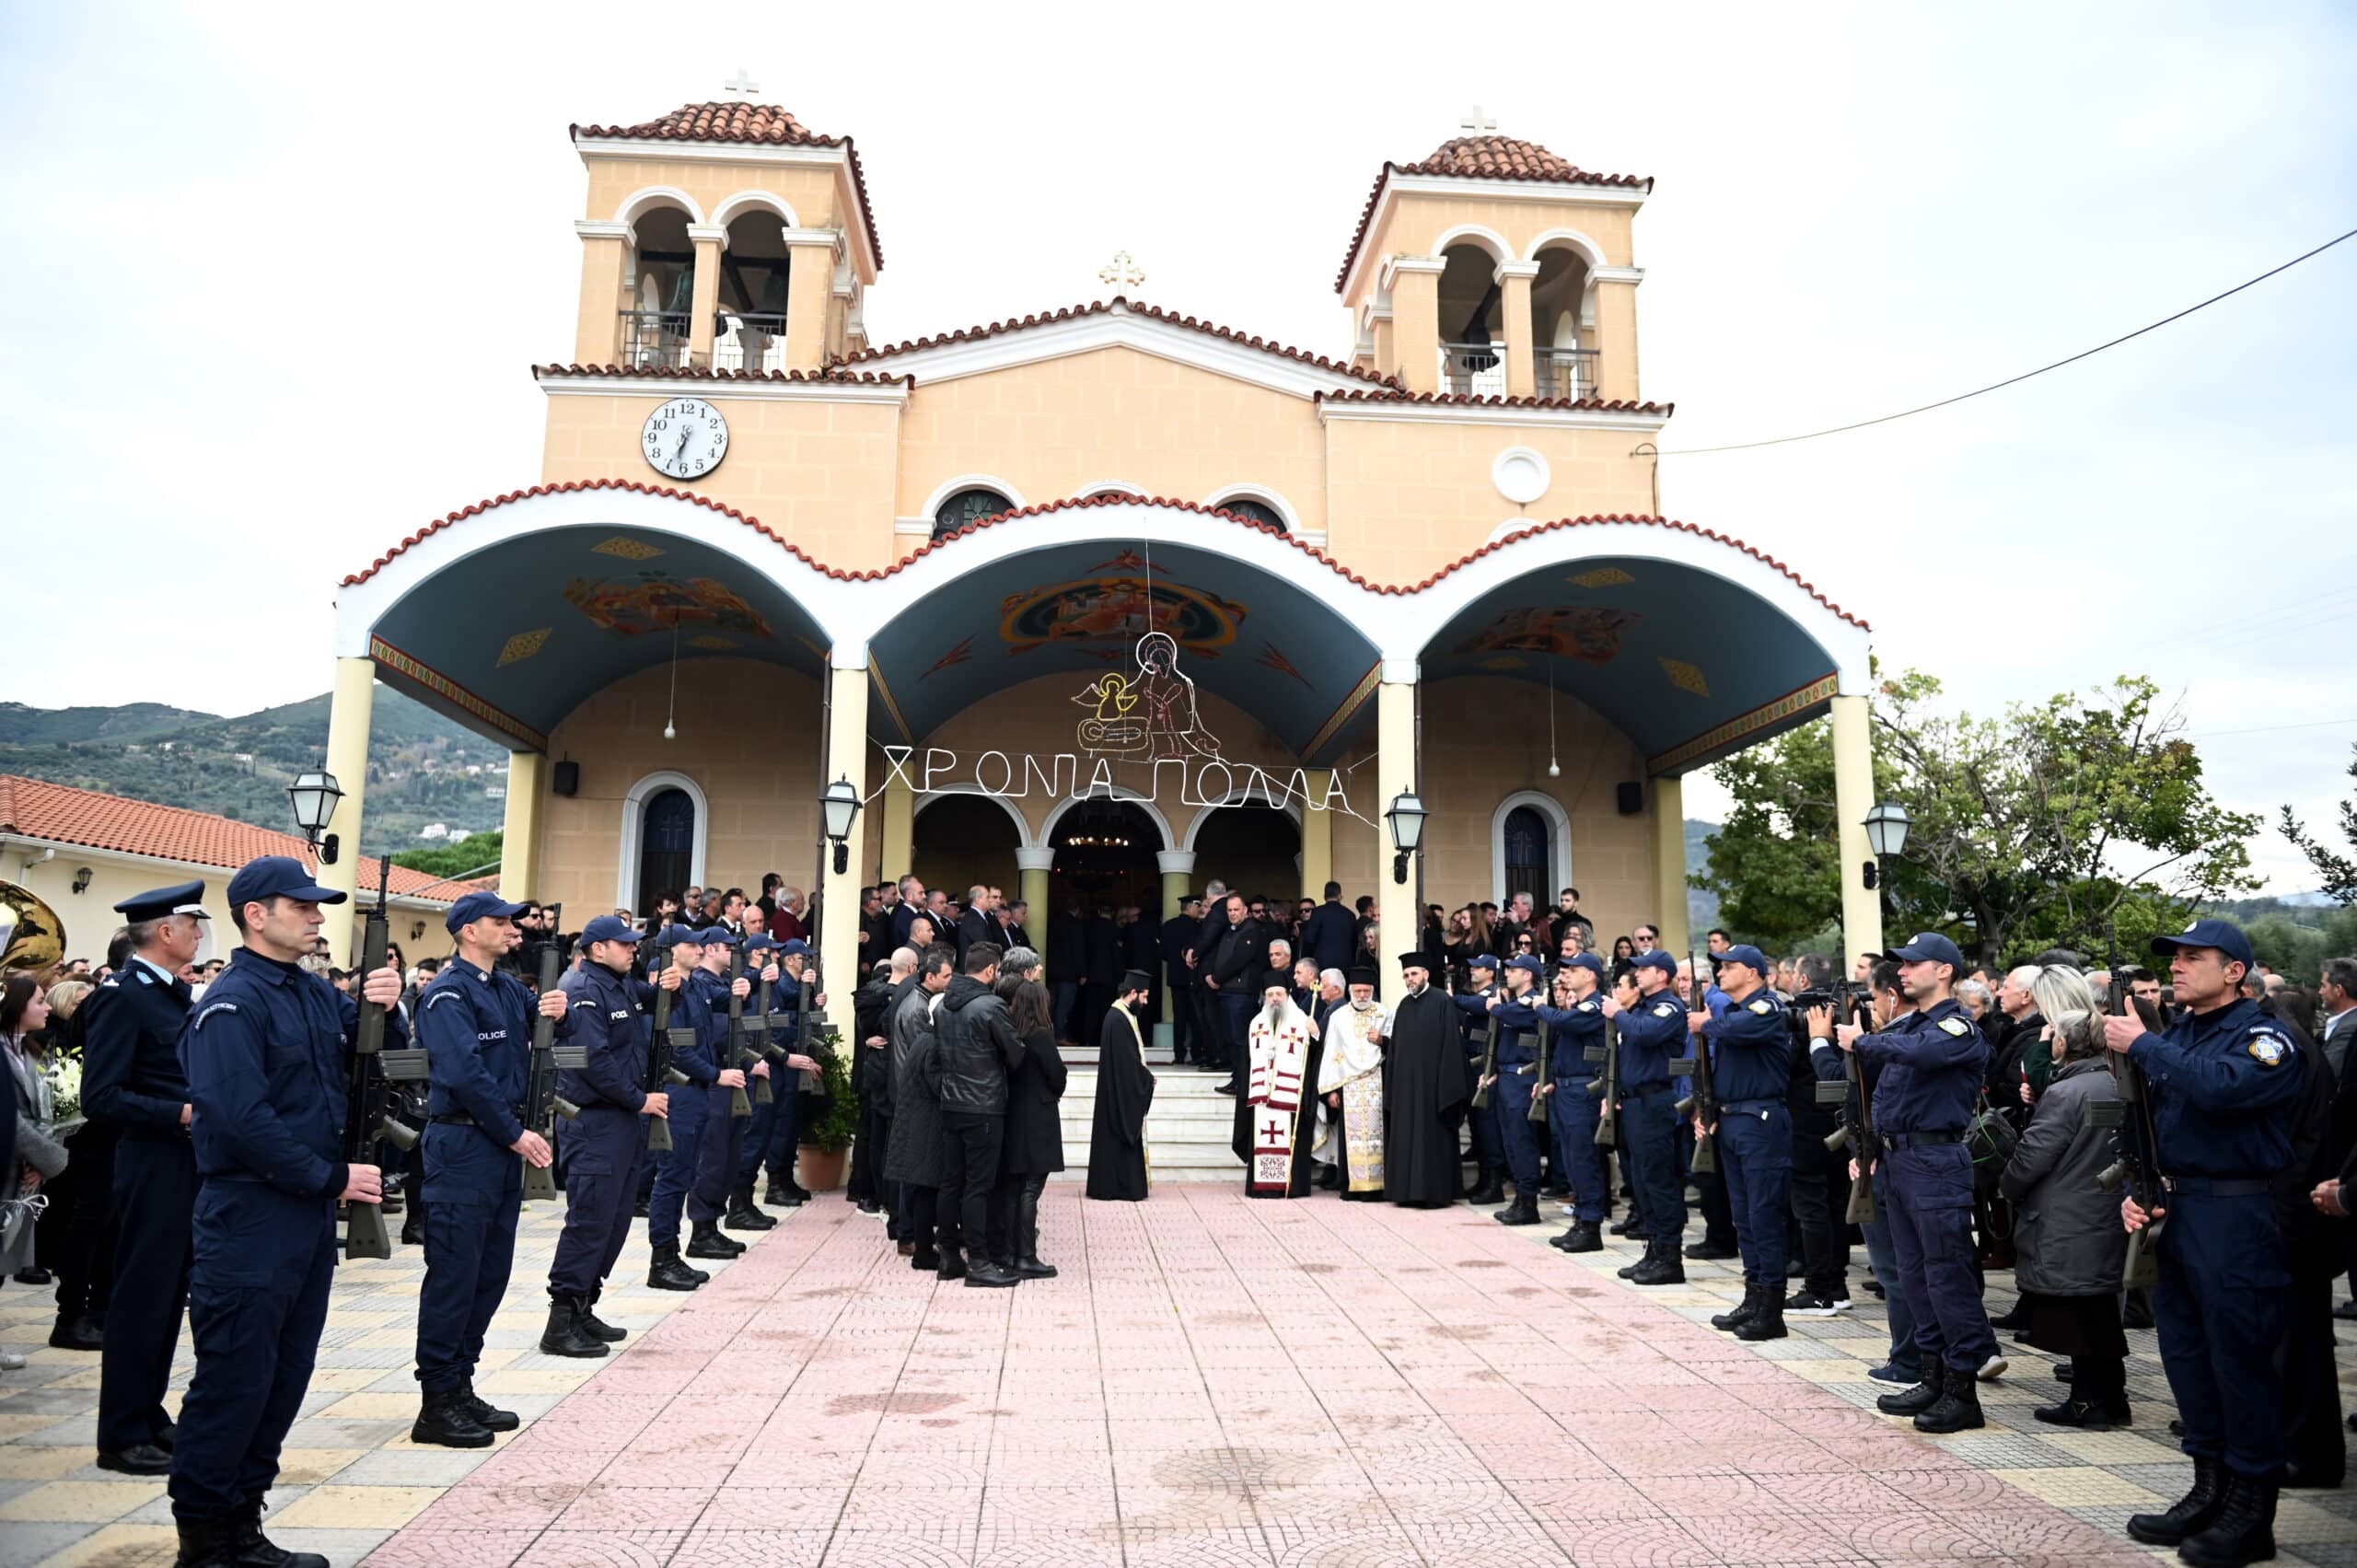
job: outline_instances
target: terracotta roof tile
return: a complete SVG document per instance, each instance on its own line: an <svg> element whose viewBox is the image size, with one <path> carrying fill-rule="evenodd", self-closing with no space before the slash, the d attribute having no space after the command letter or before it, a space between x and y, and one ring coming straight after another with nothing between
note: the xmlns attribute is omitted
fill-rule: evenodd
<svg viewBox="0 0 2357 1568"><path fill-rule="evenodd" d="M1121 311L1192 331L1380 387L1399 388L1399 381L1339 361L1148 304L1117 296L1109 301L1096 301L1051 311L978 325L892 344L872 346L830 360L830 366L852 365L910 352L981 340L1011 332Z"/></svg>
<svg viewBox="0 0 2357 1568"><path fill-rule="evenodd" d="M534 377L642 377L700 380L862 385L914 385L914 377L872 372L857 373L830 367L816 371L747 368L721 369L691 366L556 364L532 366Z"/></svg>
<svg viewBox="0 0 2357 1568"><path fill-rule="evenodd" d="M1652 178L1588 172L1534 143L1504 136L1453 137L1422 160L1406 165L1386 162L1365 203L1346 257L1336 277L1335 289L1340 293L1367 236L1387 180L1395 174L1448 178L1507 180L1651 191Z"/></svg>
<svg viewBox="0 0 2357 1568"><path fill-rule="evenodd" d="M573 124L568 131L576 143L583 138L805 146L842 149L846 152L865 228L880 271L883 254L859 157L853 138L830 136L809 131L782 107L733 101L686 104L656 120L631 125Z"/></svg>
<svg viewBox="0 0 2357 1568"><path fill-rule="evenodd" d="M1142 505L1208 517L1278 538L1310 559L1368 590L1387 595L1411 595L1428 588L1467 564L1537 535L1576 527L1625 524L1657 527L1698 535L1747 554L1782 574L1842 619L1867 630L1867 622L1834 603L1785 563L1732 537L1683 522L1642 515L1602 515L1535 523L1503 540L1460 557L1417 583L1403 586L1374 582L1284 530L1217 508L1164 497L1091 496L1028 506L972 522L939 540L931 540L886 568L848 571L823 564L749 515L692 492L628 481L603 479L536 486L485 500L438 519L400 541L363 571L342 579L346 587L366 581L400 554L435 534L478 515L515 502L552 494L619 490L666 496L726 516L750 528L823 575L841 582L880 581L893 576L914 561L1009 519L1097 506Z"/></svg>
<svg viewBox="0 0 2357 1568"><path fill-rule="evenodd" d="M1318 401L1363 404L1417 404L1571 410L1652 414L1668 417L1674 412L1675 403L1639 402L1626 400L1569 399L1405 391L1371 391L1351 389L1316 395Z"/></svg>
<svg viewBox="0 0 2357 1568"><path fill-rule="evenodd" d="M311 851L302 838L204 812L161 805L8 774L0 774L0 832L232 870L261 855L285 854L308 860ZM495 877L478 883L452 884L397 865L389 874L390 891L447 904L471 887L495 885ZM377 860L363 856L359 869L359 885L373 889L378 875Z"/></svg>

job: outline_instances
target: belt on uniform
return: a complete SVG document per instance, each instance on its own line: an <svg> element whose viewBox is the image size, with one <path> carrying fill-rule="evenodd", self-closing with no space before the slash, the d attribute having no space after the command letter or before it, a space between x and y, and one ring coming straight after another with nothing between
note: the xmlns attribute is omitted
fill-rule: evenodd
<svg viewBox="0 0 2357 1568"><path fill-rule="evenodd" d="M1631 1087L1623 1087L1621 1097L1624 1101L1642 1099L1652 1096L1669 1092L1672 1086L1665 1082Z"/></svg>
<svg viewBox="0 0 2357 1568"><path fill-rule="evenodd" d="M2163 1189L2177 1193L2226 1197L2247 1196L2270 1193L2272 1186L2267 1180L2249 1179L2224 1179L2192 1177L2163 1177Z"/></svg>
<svg viewBox="0 0 2357 1568"><path fill-rule="evenodd" d="M1884 1148L1892 1150L1907 1147L1921 1147L1960 1143L1967 1136L1963 1129L1952 1129L1904 1132L1893 1134L1877 1134Z"/></svg>
<svg viewBox="0 0 2357 1568"><path fill-rule="evenodd" d="M1744 1100L1722 1102L1721 1109L1722 1112L1730 1111L1744 1115L1765 1115L1772 1109L1786 1104L1782 1100L1771 1098L1756 1098Z"/></svg>
<svg viewBox="0 0 2357 1568"><path fill-rule="evenodd" d="M470 1114L463 1112L452 1112L430 1117L431 1123L471 1127L476 1125L474 1120Z"/></svg>

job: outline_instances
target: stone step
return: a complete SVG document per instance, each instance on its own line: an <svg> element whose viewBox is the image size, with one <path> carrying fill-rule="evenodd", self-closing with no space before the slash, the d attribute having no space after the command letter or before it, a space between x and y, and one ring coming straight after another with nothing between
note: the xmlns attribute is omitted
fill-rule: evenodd
<svg viewBox="0 0 2357 1568"><path fill-rule="evenodd" d="M1157 1074L1155 1098L1145 1123L1146 1146L1154 1179L1158 1182L1234 1181L1241 1179L1242 1167L1232 1151L1235 1098L1213 1092L1222 1079L1217 1075L1167 1068L1166 1051L1164 1070ZM1058 1179L1073 1182L1085 1179L1088 1146L1093 1128L1097 1074L1094 1064L1072 1063L1060 1109L1067 1169Z"/></svg>

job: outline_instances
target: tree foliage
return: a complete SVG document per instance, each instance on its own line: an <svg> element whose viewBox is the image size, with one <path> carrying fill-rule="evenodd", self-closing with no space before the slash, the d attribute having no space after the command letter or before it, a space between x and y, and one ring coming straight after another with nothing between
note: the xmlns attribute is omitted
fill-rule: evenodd
<svg viewBox="0 0 2357 1568"><path fill-rule="evenodd" d="M2357 904L2357 861L2327 848L2309 834L2288 804L2282 808L2278 830L2303 852L2322 880L2323 891L2343 905ZM2357 796L2339 803L2340 830L2353 851L2357 849ZM2347 772L2357 779L2357 747L2352 747L2352 761Z"/></svg>
<svg viewBox="0 0 2357 1568"><path fill-rule="evenodd" d="M1936 713L1939 681L1911 669L1882 682L1871 700L1876 796L1904 804L1911 822L1903 854L1882 864L1887 915L1892 929L1947 931L1968 954L1988 962L2060 946L2099 954L2112 927L2124 944L2180 927L2197 903L2251 887L2246 842L2259 825L2256 817L2227 811L2209 796L2179 710L2163 705L2152 681L2128 677L2084 693L2066 692L1987 718ZM1735 796L1737 806L1713 842L1709 884L1722 893L1729 927L1779 945L1813 935L1840 907L1840 877L1857 872L1840 864L1829 722L1821 720L1716 765L1713 775Z"/></svg>
<svg viewBox="0 0 2357 1568"><path fill-rule="evenodd" d="M454 877L482 865L497 863L502 857L503 831L471 833L461 842L404 851L391 856L394 865L415 870L435 877Z"/></svg>

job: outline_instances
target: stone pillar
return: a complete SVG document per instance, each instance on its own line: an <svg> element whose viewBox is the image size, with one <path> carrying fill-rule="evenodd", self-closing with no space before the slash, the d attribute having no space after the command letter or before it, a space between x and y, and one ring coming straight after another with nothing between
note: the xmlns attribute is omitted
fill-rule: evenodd
<svg viewBox="0 0 2357 1568"><path fill-rule="evenodd" d="M694 250L691 316L689 325L690 364L693 367L711 368L721 270L721 257L727 242L725 226L697 225L688 228Z"/></svg>
<svg viewBox="0 0 2357 1568"><path fill-rule="evenodd" d="M1875 802L1868 701L1864 695L1843 694L1832 698L1831 708L1839 872L1841 889L1843 945L1841 979L1848 979L1860 954L1885 951L1880 894L1865 888L1863 867L1875 860L1864 823Z"/></svg>
<svg viewBox="0 0 2357 1568"><path fill-rule="evenodd" d="M1441 326L1438 315L1437 286L1446 262L1433 257L1399 257L1391 263L1395 273L1392 288L1393 333L1399 378L1411 392L1433 392L1440 389L1439 354Z"/></svg>
<svg viewBox="0 0 2357 1568"><path fill-rule="evenodd" d="M1681 778L1671 774L1653 780L1653 820L1655 852L1655 905L1652 917L1659 934L1659 945L1670 953L1684 957L1690 938L1687 894L1688 865L1686 858Z"/></svg>
<svg viewBox="0 0 2357 1568"><path fill-rule="evenodd" d="M1537 261L1502 263L1494 274L1502 288L1502 313L1508 396L1526 398L1537 396L1537 370L1534 344L1531 290L1540 267Z"/></svg>
<svg viewBox="0 0 2357 1568"><path fill-rule="evenodd" d="M1385 815L1399 794L1417 791L1416 705L1418 670L1414 663L1386 660L1377 693L1376 798L1367 815L1386 825L1378 833L1378 903L1383 912L1378 968L1384 1001L1394 1004L1407 990L1397 955L1413 948L1418 941L1422 880L1419 857L1411 857L1405 883L1393 880L1389 865L1396 851Z"/></svg>
<svg viewBox="0 0 2357 1568"><path fill-rule="evenodd" d="M1186 899L1194 891L1193 879L1196 852L1179 850L1157 852L1157 861L1161 875L1162 900L1156 926L1178 913ZM1162 989L1162 1018L1176 1018L1174 1001L1167 982Z"/></svg>
<svg viewBox="0 0 2357 1568"><path fill-rule="evenodd" d="M827 318L831 302L837 237L832 231L786 229L783 234L791 258L785 355L788 369L814 372L822 366L827 342Z"/></svg>
<svg viewBox="0 0 2357 1568"><path fill-rule="evenodd" d="M832 999L831 1016L848 1025L852 997L862 978L857 958L862 867L857 852L858 825L855 819L844 871L837 873L832 844L823 850L819 891L822 900L819 952L821 991ZM863 647L858 667L828 668L829 695L825 751L818 789L822 792L838 778L847 779L858 796L866 796L868 672ZM823 818L816 825L823 838Z"/></svg>
<svg viewBox="0 0 2357 1568"><path fill-rule="evenodd" d="M1015 852L1019 876L1019 898L1029 906L1030 915L1028 926L1044 958L1049 920L1052 912L1050 907L1051 879L1055 855L1052 845L1035 848L1019 848Z"/></svg>
<svg viewBox="0 0 2357 1568"><path fill-rule="evenodd" d="M549 777L549 759L535 751L510 751L506 789L502 855L499 875L504 896L512 901L538 897L541 860L540 837ZM592 915L606 912L583 910L568 927L577 931Z"/></svg>
<svg viewBox="0 0 2357 1568"><path fill-rule="evenodd" d="M1300 898L1322 901L1324 884L1332 878L1332 820L1330 812L1311 808L1310 801L1325 801L1331 785L1332 769L1308 770L1306 773L1307 798L1303 802L1300 865L1301 884Z"/></svg>
<svg viewBox="0 0 2357 1568"><path fill-rule="evenodd" d="M375 675L374 659L363 656L336 659L324 768L338 783L343 794L325 830L338 839L337 861L319 866L318 880L321 886L351 895L358 893L364 811ZM354 960L357 898L343 906L349 919L331 914L321 927L329 941L331 962L346 968ZM234 947L234 930L219 939Z"/></svg>
<svg viewBox="0 0 2357 1568"><path fill-rule="evenodd" d="M583 365L600 366L617 363L620 357L620 313L623 308L624 266L630 232L627 224L581 221L574 226L583 243L582 280L574 360Z"/></svg>
<svg viewBox="0 0 2357 1568"><path fill-rule="evenodd" d="M882 813L880 859L877 881L889 877L896 881L911 871L913 835L914 793L901 774L895 772L887 781L878 800Z"/></svg>
<svg viewBox="0 0 2357 1568"><path fill-rule="evenodd" d="M1636 291L1643 275L1642 268L1598 268L1595 273L1597 396L1608 401L1637 401L1640 396L1636 317Z"/></svg>

